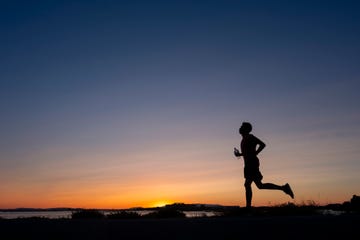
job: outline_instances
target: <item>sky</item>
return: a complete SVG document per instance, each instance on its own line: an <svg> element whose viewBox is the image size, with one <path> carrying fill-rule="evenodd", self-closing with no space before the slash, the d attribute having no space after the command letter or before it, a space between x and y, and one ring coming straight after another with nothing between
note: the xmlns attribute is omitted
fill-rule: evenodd
<svg viewBox="0 0 360 240"><path fill-rule="evenodd" d="M259 155L264 181L282 185L289 182L295 194L294 200L281 191L259 190L253 185L253 206L269 206L291 202L297 204L318 204L341 203L360 193L360 38L360 5L358 1L249 1L202 1L198 0L148 1L73 0L69 1L0 1L0 208L39 207L127 208L158 206L172 202L217 204L245 206L243 160L233 156L233 147L239 147L241 139L238 130L243 121L252 122L253 134L266 143L266 147Z"/></svg>

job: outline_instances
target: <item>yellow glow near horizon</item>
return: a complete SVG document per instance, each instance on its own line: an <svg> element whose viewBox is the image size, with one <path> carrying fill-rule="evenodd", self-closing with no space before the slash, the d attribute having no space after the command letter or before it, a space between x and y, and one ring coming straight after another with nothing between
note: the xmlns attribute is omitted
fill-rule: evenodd
<svg viewBox="0 0 360 240"><path fill-rule="evenodd" d="M172 204L172 203L171 201L161 200L159 201L157 201L150 204L150 207L163 207L167 205Z"/></svg>

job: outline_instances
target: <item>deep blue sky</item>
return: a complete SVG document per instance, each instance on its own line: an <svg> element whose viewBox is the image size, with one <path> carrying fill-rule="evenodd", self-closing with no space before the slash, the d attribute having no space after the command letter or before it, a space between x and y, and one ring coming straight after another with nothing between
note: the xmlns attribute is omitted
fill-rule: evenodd
<svg viewBox="0 0 360 240"><path fill-rule="evenodd" d="M237 174L242 182L241 162L234 162L231 150L240 140L237 130L243 120L253 122L256 135L266 140L269 149L263 156L279 167L267 169L270 181L272 176L282 175L282 157L288 162L284 165L297 173L285 175L286 180L296 182L304 177L318 181L316 173L330 166L336 166L323 176L326 181L310 191L308 183L299 184L301 200L325 195L320 201L338 200L332 187L336 172L353 177L347 180L339 179L337 187L349 184L348 182L359 183L359 146L360 143L359 87L360 87L360 4L357 1L0 1L0 179L8 188L0 189L10 197L1 205L11 206L11 194L9 191L24 182L41 193L47 191L38 182L53 181L54 185L63 183L60 179L39 175L39 166L53 166L62 178L71 178L67 170L75 168L65 164L72 159L72 162L95 156L85 170L79 166L78 173L90 179L111 174L107 171L85 174L102 164L111 168L114 164L124 169L123 163L143 152L144 156L137 161L151 164L154 151L163 157L162 163L172 165L172 153L189 152L183 162L191 165L203 154L200 166L210 170L216 161L230 169L236 165L240 168ZM225 193L224 199L212 199L211 190L200 196L184 190L185 200L202 198L222 203L242 203L242 183ZM347 193L350 196L360 190L357 183ZM225 185L227 176L233 176L225 170L222 176ZM20 181L17 176L29 173L29 177ZM175 200L183 200L176 195L164 196ZM322 184L329 187L323 194ZM165 171L171 174L171 167ZM127 172L131 176L131 166Z"/></svg>

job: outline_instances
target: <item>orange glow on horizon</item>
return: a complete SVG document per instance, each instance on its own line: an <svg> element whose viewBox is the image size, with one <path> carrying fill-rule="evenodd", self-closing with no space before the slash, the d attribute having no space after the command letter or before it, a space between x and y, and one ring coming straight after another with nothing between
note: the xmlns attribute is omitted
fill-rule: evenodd
<svg viewBox="0 0 360 240"><path fill-rule="evenodd" d="M150 204L150 207L163 207L165 206L173 203L172 201L160 200L161 201L156 201Z"/></svg>

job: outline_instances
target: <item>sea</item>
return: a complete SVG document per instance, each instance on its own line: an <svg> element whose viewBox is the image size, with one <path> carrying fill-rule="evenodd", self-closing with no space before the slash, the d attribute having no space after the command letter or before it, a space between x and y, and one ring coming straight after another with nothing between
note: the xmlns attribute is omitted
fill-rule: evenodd
<svg viewBox="0 0 360 240"><path fill-rule="evenodd" d="M29 218L37 217L44 218L52 219L71 218L73 211L0 211L0 218L6 219ZM184 211L185 215L188 218L205 217L212 217L221 215L221 213L220 212L212 211ZM145 215L150 213L154 211L150 210L135 210L130 212L135 212L139 214L140 215ZM115 212L112 210L103 210L104 215L110 214Z"/></svg>

